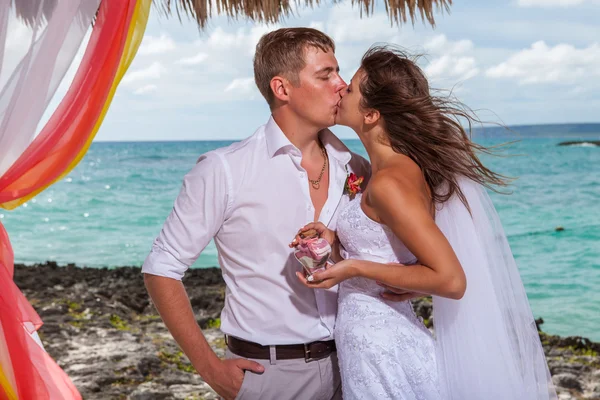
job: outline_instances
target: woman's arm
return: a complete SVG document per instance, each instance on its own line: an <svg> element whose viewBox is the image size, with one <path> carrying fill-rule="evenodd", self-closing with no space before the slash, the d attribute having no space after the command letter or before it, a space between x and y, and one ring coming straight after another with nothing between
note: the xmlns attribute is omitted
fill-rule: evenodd
<svg viewBox="0 0 600 400"><path fill-rule="evenodd" d="M466 278L459 261L447 240L435 223L420 193L408 182L400 178L381 174L371 181L368 192L370 206L375 212L379 220L391 229L394 233L417 258L420 264L415 265L401 266L357 260L345 260L323 272L313 274L315 283L308 283L310 287L332 286L348 278L359 276L381 282L387 285L409 291L436 295L460 300L466 289Z"/></svg>

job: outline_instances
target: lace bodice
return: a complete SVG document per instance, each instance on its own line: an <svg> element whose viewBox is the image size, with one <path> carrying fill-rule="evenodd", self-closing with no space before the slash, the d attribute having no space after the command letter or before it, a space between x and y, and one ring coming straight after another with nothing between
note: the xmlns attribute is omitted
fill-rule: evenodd
<svg viewBox="0 0 600 400"><path fill-rule="evenodd" d="M399 262L405 264L410 264L415 262L416 258L394 234L388 227L372 220L365 214L361 207L361 203L362 193L359 193L354 200L348 203L339 216L337 233L341 242L348 254L348 258L363 259L367 259L373 261Z"/></svg>
<svg viewBox="0 0 600 400"><path fill-rule="evenodd" d="M362 194L358 194L355 199L347 204L340 214L337 226L337 232L340 242L345 250L344 258L358 259L384 263L397 262L403 264L412 264L416 263L416 258L395 235L390 228L372 220L365 214L361 207ZM374 282L368 281L362 278L356 278L344 282L344 286L352 286L364 292L368 291L380 293L382 289Z"/></svg>
<svg viewBox="0 0 600 400"><path fill-rule="evenodd" d="M345 400L365 399L440 400L433 340L431 334L415 314L410 301L396 302L384 300L380 295L383 289L373 281L363 278L354 278L341 282L339 290L338 313L336 321L335 334L343 386L343 395ZM344 257L384 263L398 262L404 264L413 264L417 259L393 233L389 228L368 218L361 208L361 196L359 195L340 212L337 224L337 233L346 253Z"/></svg>

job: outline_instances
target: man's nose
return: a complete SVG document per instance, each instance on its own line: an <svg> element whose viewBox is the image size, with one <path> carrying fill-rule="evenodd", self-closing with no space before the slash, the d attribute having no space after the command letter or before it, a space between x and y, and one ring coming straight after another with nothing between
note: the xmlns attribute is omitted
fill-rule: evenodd
<svg viewBox="0 0 600 400"><path fill-rule="evenodd" d="M348 92L347 91L347 87L349 86L345 85L338 93L342 99Z"/></svg>
<svg viewBox="0 0 600 400"><path fill-rule="evenodd" d="M343 96L342 92L345 92L345 90L347 87L347 85L345 81L340 77L339 76L339 81L336 90L341 95Z"/></svg>

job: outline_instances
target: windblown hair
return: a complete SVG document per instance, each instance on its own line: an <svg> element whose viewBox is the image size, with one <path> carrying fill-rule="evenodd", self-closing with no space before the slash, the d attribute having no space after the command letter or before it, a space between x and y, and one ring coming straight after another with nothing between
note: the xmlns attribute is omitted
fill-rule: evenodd
<svg viewBox="0 0 600 400"><path fill-rule="evenodd" d="M492 150L473 142L470 135L472 123L480 123L472 111L451 97L439 97L432 94L427 79L418 65L404 52L389 46L374 46L363 56L360 68L366 73L359 86L362 97L361 107L365 110L374 109L380 113L391 147L398 153L408 156L420 167L431 190L434 204L444 203L456 193L469 210L470 209L465 197L458 185L458 180L462 175L497 192L496 186L507 186L508 178L496 173L485 167L478 157L478 153L494 154ZM468 121L468 134L461 124L461 119Z"/></svg>
<svg viewBox="0 0 600 400"><path fill-rule="evenodd" d="M282 28L263 35L257 45L254 60L254 76L257 87L272 109L275 98L270 86L271 79L276 76L283 76L295 86L299 86L299 73L305 66L305 53L308 48L313 47L324 52L335 51L334 41L324 33L312 28Z"/></svg>

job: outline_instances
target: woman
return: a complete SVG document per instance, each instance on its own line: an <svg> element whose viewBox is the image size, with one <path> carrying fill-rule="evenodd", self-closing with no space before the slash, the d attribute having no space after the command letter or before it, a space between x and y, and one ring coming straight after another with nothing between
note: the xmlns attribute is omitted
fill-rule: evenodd
<svg viewBox="0 0 600 400"><path fill-rule="evenodd" d="M472 142L460 123L460 118L471 121L470 115L446 100L431 96L428 83L419 67L403 53L386 47L374 47L367 52L340 102L336 122L354 129L366 149L372 165L371 179L364 191L341 212L336 235L321 224L310 224L301 230L315 228L336 247L338 238L345 259L323 272L313 274L311 283L298 273L298 278L311 288L328 288L339 284L339 307L335 333L342 376L344 398L492 400L556 399L555 393L534 321L518 271L496 213L484 188L506 184L503 177L487 169L475 154L486 149ZM435 341L414 314L409 301L397 303L381 298L382 288L378 283L403 291L434 295Z"/></svg>

